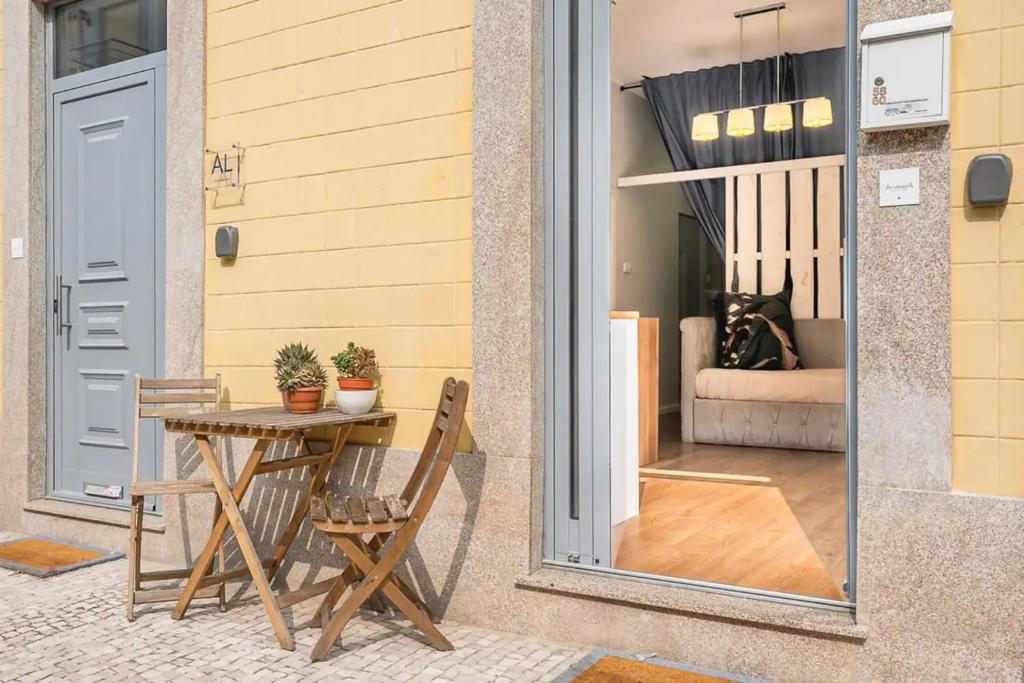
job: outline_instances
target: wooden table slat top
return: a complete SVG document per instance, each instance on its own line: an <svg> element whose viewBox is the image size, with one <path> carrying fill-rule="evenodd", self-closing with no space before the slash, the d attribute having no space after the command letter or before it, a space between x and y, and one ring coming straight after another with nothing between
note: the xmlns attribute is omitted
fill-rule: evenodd
<svg viewBox="0 0 1024 683"><path fill-rule="evenodd" d="M170 418L165 422L168 431L189 432L201 427L247 428L253 429L298 431L326 426L334 426L352 423L366 423L396 417L394 412L380 411L357 415L345 414L335 408L326 408L312 414L295 414L287 412L283 407L264 407L258 408L195 414Z"/></svg>

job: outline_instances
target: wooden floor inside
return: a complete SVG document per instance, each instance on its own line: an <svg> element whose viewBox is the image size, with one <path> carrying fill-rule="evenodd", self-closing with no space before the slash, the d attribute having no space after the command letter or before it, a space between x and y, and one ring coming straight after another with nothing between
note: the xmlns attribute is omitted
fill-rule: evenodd
<svg viewBox="0 0 1024 683"><path fill-rule="evenodd" d="M841 453L681 443L677 416L663 416L658 461L649 467L664 470L722 475L726 478L695 478L642 477L640 515L613 527L614 568L834 599L845 599L841 589L846 573L846 513L845 454ZM763 478L757 481L729 480L728 476Z"/></svg>

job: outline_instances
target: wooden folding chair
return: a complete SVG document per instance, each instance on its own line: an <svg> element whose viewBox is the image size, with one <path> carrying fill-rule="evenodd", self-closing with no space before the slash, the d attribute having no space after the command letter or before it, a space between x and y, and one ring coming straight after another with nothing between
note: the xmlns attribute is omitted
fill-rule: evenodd
<svg viewBox="0 0 1024 683"><path fill-rule="evenodd" d="M134 621L135 604L178 600L181 589L142 588L142 582L160 582L189 577L192 569L181 569L147 572L141 572L141 553L144 501L147 496L213 494L215 502L214 521L220 516L221 506L212 481L191 479L180 481L139 481L139 433L142 420L172 417L202 412L218 411L221 406L221 379L219 375L212 379L144 379L136 374L130 495L131 509L128 553L129 581L127 616L129 621ZM225 609L225 584L202 587L195 597L218 598L221 611ZM219 569L224 570L224 551L222 542L219 553Z"/></svg>
<svg viewBox="0 0 1024 683"><path fill-rule="evenodd" d="M469 390L468 383L448 378L444 382L435 418L420 457L402 494L376 497L339 497L331 494L313 499L310 506L312 520L316 528L330 537L351 562L321 602L320 611L324 629L310 656L313 662L325 657L346 625L362 605L378 591L411 620L437 650L452 650L452 645L434 625L435 620L413 590L392 572L416 536L437 495L449 468L463 424ZM331 617L331 609L351 587L353 591Z"/></svg>

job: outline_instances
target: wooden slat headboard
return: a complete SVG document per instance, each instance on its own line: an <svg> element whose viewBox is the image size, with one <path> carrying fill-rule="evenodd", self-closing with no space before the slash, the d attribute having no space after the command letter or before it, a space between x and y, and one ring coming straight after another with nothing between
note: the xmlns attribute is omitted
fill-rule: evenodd
<svg viewBox="0 0 1024 683"><path fill-rule="evenodd" d="M845 156L838 155L733 167L736 171L726 175L726 254L725 289L730 290L735 281L743 292L772 293L782 290L787 264L791 271L794 287L792 306L794 318L842 318L843 240L843 175Z"/></svg>

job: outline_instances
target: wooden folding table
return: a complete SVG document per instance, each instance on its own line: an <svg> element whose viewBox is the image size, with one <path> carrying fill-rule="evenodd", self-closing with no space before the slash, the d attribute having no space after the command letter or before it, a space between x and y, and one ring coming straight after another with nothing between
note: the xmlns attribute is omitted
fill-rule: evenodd
<svg viewBox="0 0 1024 683"><path fill-rule="evenodd" d="M312 498L323 494L327 478L354 424L380 424L395 417L391 412L376 412L355 416L331 409L305 415L290 414L282 408L258 408L242 410L178 416L165 419L166 431L192 434L222 503L222 510L204 549L197 560L173 612L175 620L183 617L197 591L201 588L248 575L252 578L281 647L287 650L294 650L294 641L286 627L280 608L328 591L333 583L333 578L278 597L271 592L270 583L281 564L307 513ZM310 467L309 485L277 543L271 558L260 560L238 507L256 475L291 469ZM230 486L210 442L211 437L230 437L253 438L257 441L234 486ZM207 574L223 536L230 524L245 562L243 567L214 574ZM311 430L334 430L329 451L322 453L312 453L306 436ZM300 454L290 457L263 461L275 441L294 442Z"/></svg>

